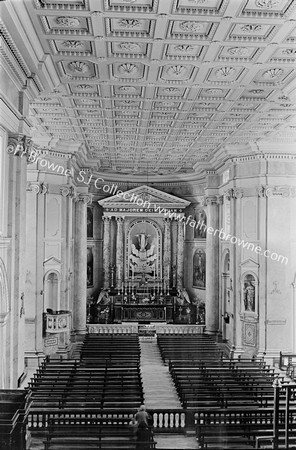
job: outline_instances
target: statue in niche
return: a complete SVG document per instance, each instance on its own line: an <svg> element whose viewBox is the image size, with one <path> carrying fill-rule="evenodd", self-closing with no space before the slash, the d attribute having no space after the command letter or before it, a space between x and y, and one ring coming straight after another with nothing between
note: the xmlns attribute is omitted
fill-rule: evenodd
<svg viewBox="0 0 296 450"><path fill-rule="evenodd" d="M255 312L255 278L251 275L247 275L244 280L243 297L245 311L248 311Z"/></svg>
<svg viewBox="0 0 296 450"><path fill-rule="evenodd" d="M205 289L206 279L206 256L204 250L200 249L197 249L194 254L193 259L193 287L201 289Z"/></svg>
<svg viewBox="0 0 296 450"><path fill-rule="evenodd" d="M199 208L195 210L195 220L197 224L195 228L194 229L194 238L206 238L206 229L207 219L206 214L204 210L200 208Z"/></svg>
<svg viewBox="0 0 296 450"><path fill-rule="evenodd" d="M143 223L139 223L134 226L130 238L130 251L129 260L130 272L132 276L138 274L144 274L155 275L156 270L157 254L157 248L156 241L157 243L156 233L154 227L149 223L145 223L145 231L143 228Z"/></svg>

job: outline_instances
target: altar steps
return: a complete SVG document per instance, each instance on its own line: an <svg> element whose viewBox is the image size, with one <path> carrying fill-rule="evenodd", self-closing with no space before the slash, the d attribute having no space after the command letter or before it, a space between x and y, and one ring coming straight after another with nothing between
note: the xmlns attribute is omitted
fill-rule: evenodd
<svg viewBox="0 0 296 450"><path fill-rule="evenodd" d="M163 363L157 343L156 338L150 338L149 340L139 337L141 350L140 369L142 378L145 404L147 408L155 409L159 408L164 409L182 408L173 382L167 366Z"/></svg>

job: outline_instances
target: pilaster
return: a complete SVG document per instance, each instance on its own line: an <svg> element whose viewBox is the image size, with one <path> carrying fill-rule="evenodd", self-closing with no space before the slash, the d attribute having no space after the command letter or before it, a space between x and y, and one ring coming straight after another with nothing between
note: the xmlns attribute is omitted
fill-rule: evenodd
<svg viewBox="0 0 296 450"><path fill-rule="evenodd" d="M219 329L219 234L214 232L219 228L218 200L216 196L206 197L205 202L207 206L207 222L208 220L206 247L206 332L216 334Z"/></svg>
<svg viewBox="0 0 296 450"><path fill-rule="evenodd" d="M91 196L86 194L80 194L76 197L75 210L75 230L74 265L74 294L73 317L73 329L76 335L86 334L86 312L87 290L87 204L91 202Z"/></svg>

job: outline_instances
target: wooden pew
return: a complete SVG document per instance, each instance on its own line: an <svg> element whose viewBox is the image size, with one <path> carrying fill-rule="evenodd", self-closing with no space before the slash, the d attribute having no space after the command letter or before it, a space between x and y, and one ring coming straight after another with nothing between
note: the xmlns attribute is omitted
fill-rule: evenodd
<svg viewBox="0 0 296 450"><path fill-rule="evenodd" d="M131 418L106 418L70 418L66 415L61 414L59 418L53 418L49 420L49 427L46 441L44 441L44 450L68 450L72 449L83 450L94 448L99 449L123 449L128 450L135 449L136 445L142 444L143 448L151 449L155 448L156 442L154 442L152 432L148 441L141 442L137 442L132 430L128 424Z"/></svg>
<svg viewBox="0 0 296 450"><path fill-rule="evenodd" d="M215 411L200 411L195 413L196 427L196 433L198 442L201 449L208 448L217 448L217 446L236 445L241 448L240 443L251 446L258 445L259 440L258 435L266 434L267 432L272 433L273 425L273 408L259 408L257 409L251 408L243 410L223 409ZM280 410L279 424L282 433L285 423L285 410ZM265 442L272 437L261 436L261 442ZM291 411L290 416L291 423L292 421L293 413ZM296 423L292 428L296 430Z"/></svg>

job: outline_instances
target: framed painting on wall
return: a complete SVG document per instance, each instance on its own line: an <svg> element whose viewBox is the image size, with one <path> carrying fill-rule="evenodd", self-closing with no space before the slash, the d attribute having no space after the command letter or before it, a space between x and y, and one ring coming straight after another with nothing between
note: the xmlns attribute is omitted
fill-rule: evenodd
<svg viewBox="0 0 296 450"><path fill-rule="evenodd" d="M200 248L195 250L193 257L193 287L196 288L201 289L205 289L206 285L206 255L204 250Z"/></svg>

